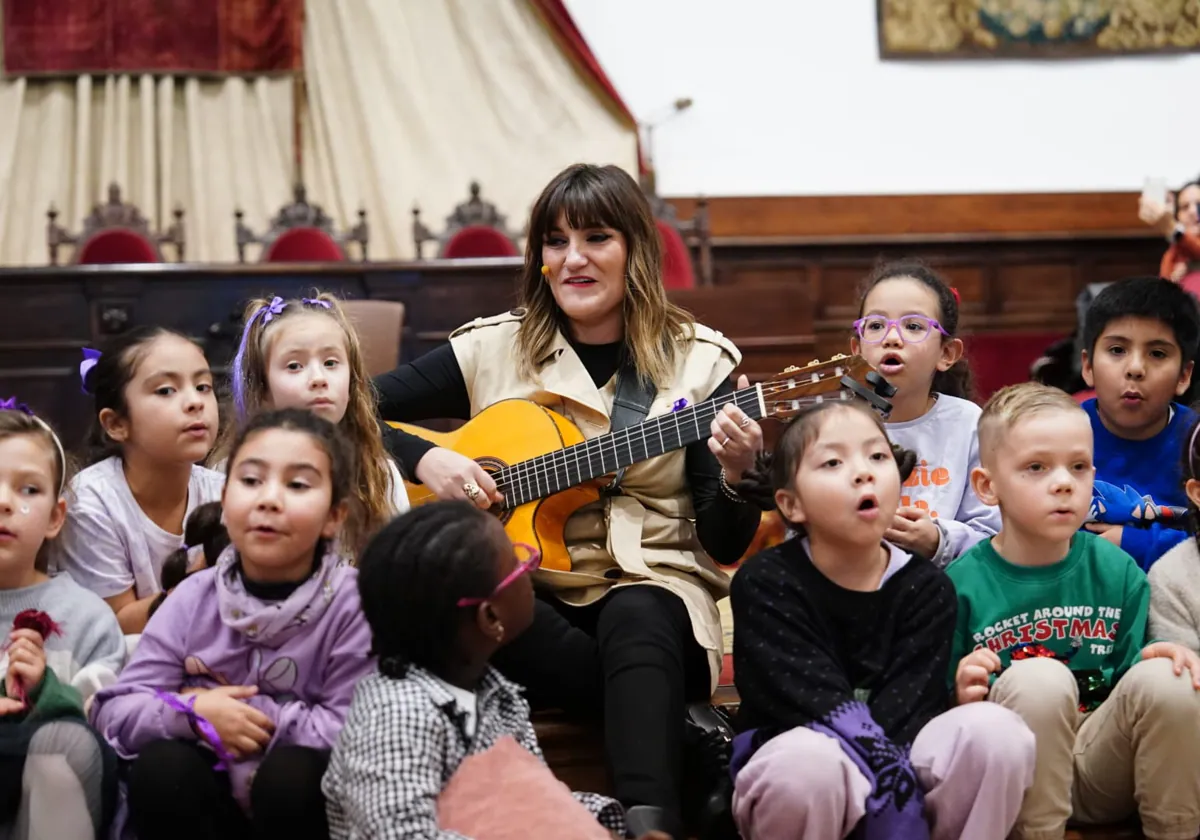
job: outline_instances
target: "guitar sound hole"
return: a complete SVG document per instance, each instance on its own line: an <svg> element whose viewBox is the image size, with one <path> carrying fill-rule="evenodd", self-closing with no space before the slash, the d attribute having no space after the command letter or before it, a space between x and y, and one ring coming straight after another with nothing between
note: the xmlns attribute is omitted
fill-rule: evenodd
<svg viewBox="0 0 1200 840"><path fill-rule="evenodd" d="M506 462L491 456L485 456L475 460L487 473L492 474L508 466ZM493 506L490 510L500 520L502 524L507 525L512 516L512 509L498 506Z"/></svg>

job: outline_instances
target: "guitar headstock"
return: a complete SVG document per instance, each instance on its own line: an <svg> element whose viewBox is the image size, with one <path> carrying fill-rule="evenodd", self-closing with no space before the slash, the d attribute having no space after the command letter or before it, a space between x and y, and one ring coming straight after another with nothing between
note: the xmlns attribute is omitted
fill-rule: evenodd
<svg viewBox="0 0 1200 840"><path fill-rule="evenodd" d="M892 408L888 398L895 394L895 388L887 383L861 356L836 355L827 361L814 361L803 367L789 367L768 381L761 383L762 398L765 409L764 418L789 419L807 408L825 401L862 399L886 417Z"/></svg>

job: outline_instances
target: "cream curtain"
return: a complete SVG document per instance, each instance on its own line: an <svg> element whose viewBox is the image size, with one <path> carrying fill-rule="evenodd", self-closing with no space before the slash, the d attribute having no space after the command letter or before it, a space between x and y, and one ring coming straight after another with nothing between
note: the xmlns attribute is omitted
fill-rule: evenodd
<svg viewBox="0 0 1200 840"><path fill-rule="evenodd" d="M305 44L307 103L302 123L303 172L310 200L322 204L342 229L354 223L359 206L368 209L373 260L412 258L411 209L419 202L425 222L436 231L475 179L518 232L536 195L554 173L574 161L614 163L636 172L636 132L605 106L563 54L527 0L359 0L344 2L308 2ZM290 197L293 178L293 82L285 78L205 80L146 76L81 77L73 81L0 79L0 264L45 265L46 210L52 203L60 210L59 223L74 231L114 181L158 231L169 225L174 205L184 207L188 261L232 261L236 256L232 212L241 205L249 225L259 231Z"/></svg>
<svg viewBox="0 0 1200 840"><path fill-rule="evenodd" d="M292 81L261 78L250 82L235 78L217 82L146 76L81 77L72 82L18 79L0 84L0 176L0 264L46 264L46 211L52 203L60 210L59 223L76 232L94 204L106 199L108 183L118 183L124 200L135 204L156 231L167 228L175 205L184 207L188 261L228 261L235 258L233 211L239 204L246 210L248 223L261 229L290 194L293 167L291 147Z"/></svg>
<svg viewBox="0 0 1200 840"><path fill-rule="evenodd" d="M369 211L372 259L412 258L411 209L418 202L425 222L437 232L455 205L467 199L470 180L481 182L483 196L509 217L510 230L522 230L531 204L545 183L561 168L575 162L615 163L636 173L636 132L605 107L564 55L527 0L420 0L357 0L353 2L308 2L305 46L308 108L304 118L304 172L310 195L343 225L351 221L360 204Z"/></svg>

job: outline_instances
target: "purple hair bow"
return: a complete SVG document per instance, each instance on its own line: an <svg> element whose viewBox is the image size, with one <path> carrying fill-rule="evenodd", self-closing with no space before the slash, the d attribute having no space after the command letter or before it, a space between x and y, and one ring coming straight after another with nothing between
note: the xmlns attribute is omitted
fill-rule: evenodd
<svg viewBox="0 0 1200 840"><path fill-rule="evenodd" d="M0 400L0 410L11 410L21 412L30 416L34 416L34 413L27 404L17 402L17 398L14 396L4 400Z"/></svg>
<svg viewBox="0 0 1200 840"><path fill-rule="evenodd" d="M87 375L97 364L102 355L100 351L84 347L82 351L84 359L79 366L79 371L81 382L81 389L84 394L90 395L86 382Z"/></svg>
<svg viewBox="0 0 1200 840"><path fill-rule="evenodd" d="M310 306L319 306L329 310L332 306L328 301L314 298L302 298L301 300L303 304Z"/></svg>
<svg viewBox="0 0 1200 840"><path fill-rule="evenodd" d="M255 322L261 318L264 325L269 323L277 316L282 314L287 304L283 298L275 296L271 301L258 309L246 322L238 349L232 364L231 379L232 393L237 417L239 422L245 417L245 399L244 362L249 336Z"/></svg>

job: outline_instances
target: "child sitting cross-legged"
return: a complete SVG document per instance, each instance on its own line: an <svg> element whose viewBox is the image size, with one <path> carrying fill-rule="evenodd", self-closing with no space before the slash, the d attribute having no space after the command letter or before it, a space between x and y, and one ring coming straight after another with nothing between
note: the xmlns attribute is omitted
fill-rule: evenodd
<svg viewBox="0 0 1200 840"><path fill-rule="evenodd" d="M950 580L929 561L883 541L900 501L901 483L916 459L901 449L899 464L879 419L864 407L828 402L798 417L783 433L772 457L769 489L739 482L739 491L774 503L798 536L749 559L732 579L735 679L741 702L731 769L735 778L734 815L745 840L837 840L852 835L863 840L1002 840L1008 834L1033 775L1034 737L1016 714L992 705L949 709L945 677L955 619L955 599Z"/></svg>
<svg viewBox="0 0 1200 840"><path fill-rule="evenodd" d="M328 834L320 785L334 741L345 719L356 680L370 669L369 633L361 611L355 571L334 548L357 474L357 453L335 425L307 410L287 409L255 415L232 444L222 502L230 544L209 567L190 575L159 605L118 683L96 694L91 719L125 763L128 820L117 828L142 840L224 840L228 838L277 838L324 840Z"/></svg>
<svg viewBox="0 0 1200 840"><path fill-rule="evenodd" d="M488 664L496 649L523 633L533 621L534 597L530 573L538 567L539 553L527 546L513 546L497 518L466 502L439 502L417 508L391 521L370 541L359 561L359 588L379 668L360 682L323 783L332 840L385 837L412 840L463 840L470 837L539 840L602 838L639 822L638 807L631 808L628 820L619 802L596 794L568 792L545 768L530 718L530 709L519 688ZM667 840L665 833L638 832L646 840Z"/></svg>
<svg viewBox="0 0 1200 840"><path fill-rule="evenodd" d="M1146 577L1128 554L1080 527L1091 503L1093 474L1091 430L1087 415L1063 392L1029 382L1004 389L990 399L980 418L981 467L972 475L975 488L983 502L1000 506L1003 528L997 536L974 547L947 570L959 593L952 673L959 706L969 708L986 699L1021 714L1037 738L1037 770L1014 830L1016 840L1062 839L1069 819L1091 824L1121 821L1138 812L1146 838L1157 840L1195 839L1200 825L1200 657L1174 642L1147 643L1147 613L1150 595Z"/></svg>

